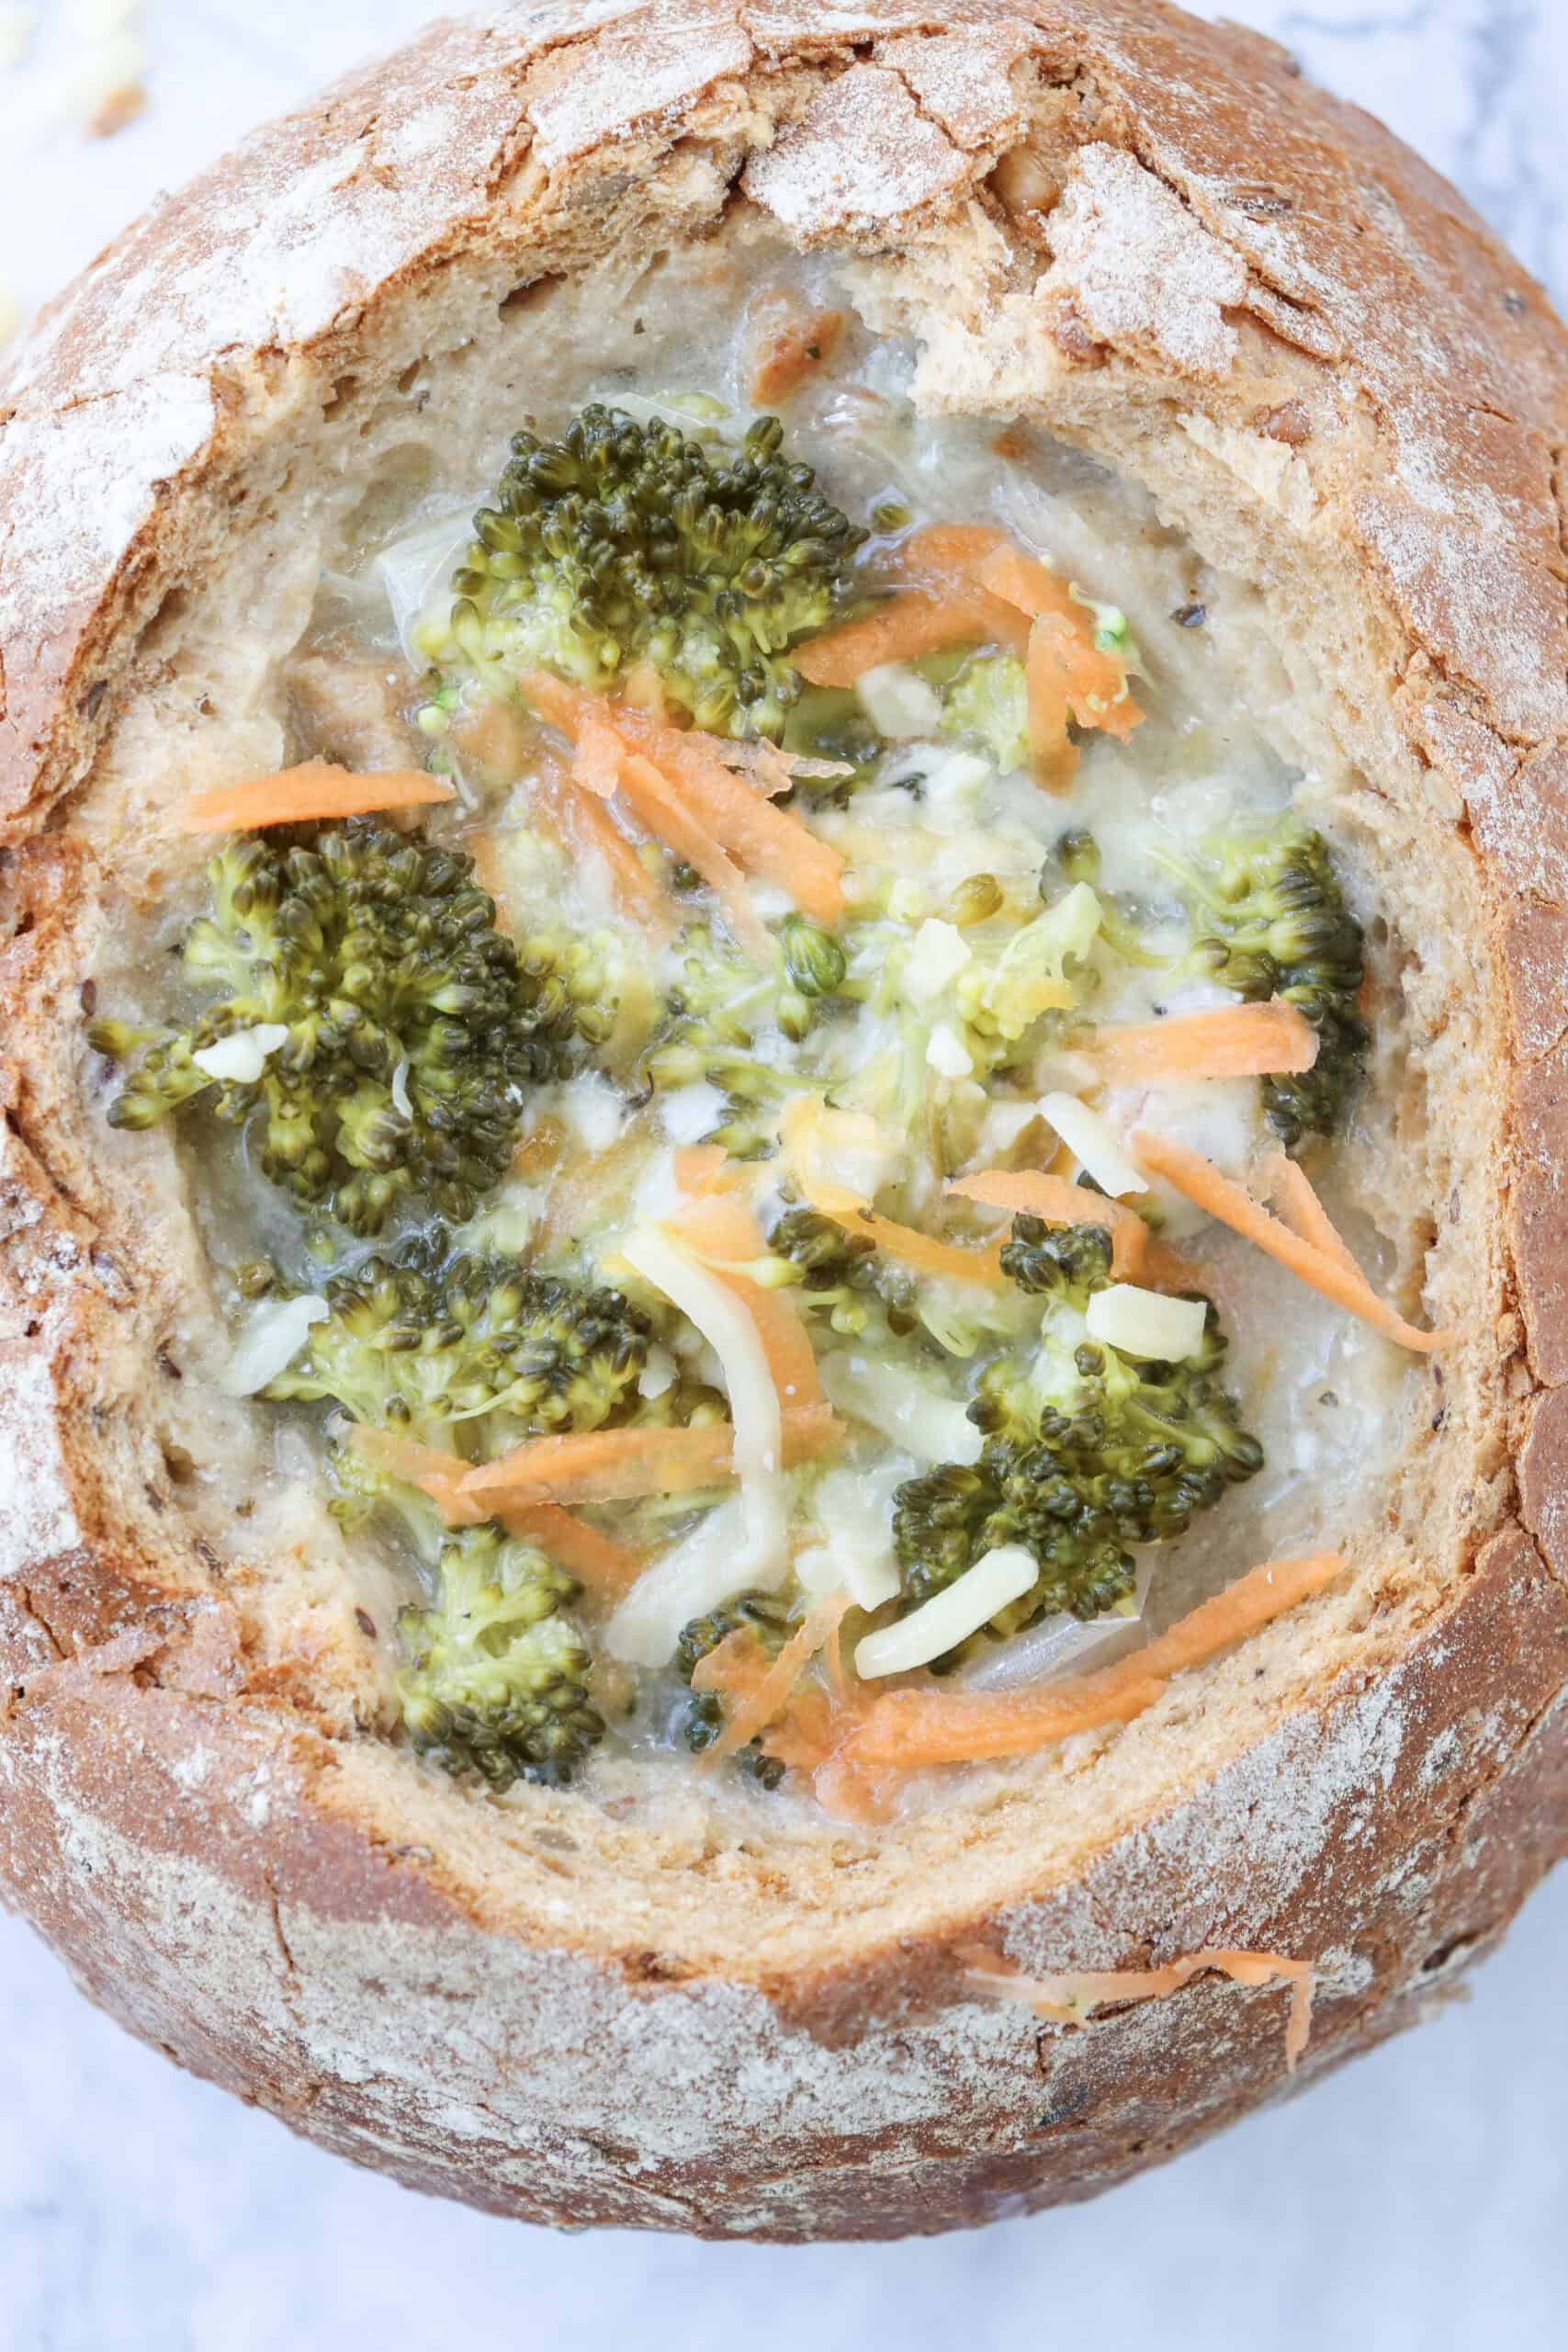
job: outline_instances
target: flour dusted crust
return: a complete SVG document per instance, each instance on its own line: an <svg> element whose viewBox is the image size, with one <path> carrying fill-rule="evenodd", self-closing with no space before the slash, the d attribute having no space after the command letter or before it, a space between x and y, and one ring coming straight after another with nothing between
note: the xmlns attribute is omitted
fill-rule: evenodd
<svg viewBox="0 0 1568 2352"><path fill-rule="evenodd" d="M1506 1922L1568 1839L1568 606L1559 492L1568 345L1543 298L1451 192L1369 119L1312 88L1272 44L1141 1L593 1L485 11L326 94L133 228L41 321L0 398L0 1878L99 2001L142 2036L344 2154L508 2213L786 2238L935 2230L1091 2193L1272 2096L1282 2084L1281 1994L1209 1980L1070 2035L974 1996L954 1953L977 1937L1031 1969L1143 1965L1213 1945L1269 1947L1320 1963L1310 2075L1417 2016ZM85 1096L81 989L114 958L111 885L157 892L171 796L277 753L224 584L245 547L253 611L286 622L290 520L331 488L424 358L526 307L530 283L763 220L800 245L858 253L854 295L873 324L916 339L925 401L1029 417L1125 467L1213 564L1256 583L1280 624L1304 726L1360 774L1359 822L1407 883L1399 978L1427 1088L1407 1126L1405 1272L1467 1336L1346 1584L1173 1690L1134 1726L893 1830L791 1840L716 1833L699 1804L647 1830L545 1791L496 1809L435 1781L373 1736L377 1682L317 1529L269 1529L267 1557L205 1510L171 1430L243 1448L244 1414L198 1396L216 1318L173 1157L112 1148Z"/></svg>

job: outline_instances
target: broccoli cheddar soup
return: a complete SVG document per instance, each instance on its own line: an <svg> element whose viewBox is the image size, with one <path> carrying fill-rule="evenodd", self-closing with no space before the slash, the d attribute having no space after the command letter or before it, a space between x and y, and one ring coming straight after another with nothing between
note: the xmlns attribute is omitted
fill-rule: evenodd
<svg viewBox="0 0 1568 2352"><path fill-rule="evenodd" d="M733 284L672 261L613 296L593 279L538 294L508 446L486 447L459 492L395 471L334 549L285 674L291 763L192 799L181 821L214 835L208 888L154 971L92 1026L118 1127L176 1119L232 1340L226 1385L278 1430L393 1602L381 1733L482 1792L648 1771L742 1775L753 1799L874 1818L952 1770L1126 1721L1189 1665L1330 1580L1421 1397L1434 1345L1365 1180L1391 1119L1377 1016L1386 938L1339 782L1292 732L1289 691L1247 588L1207 567L1135 487L1020 420L920 414L907 347L866 331L847 277L750 249Z"/></svg>

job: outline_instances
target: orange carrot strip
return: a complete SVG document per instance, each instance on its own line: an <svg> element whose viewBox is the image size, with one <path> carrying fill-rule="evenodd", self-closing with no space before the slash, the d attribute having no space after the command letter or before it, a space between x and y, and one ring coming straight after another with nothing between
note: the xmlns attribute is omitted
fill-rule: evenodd
<svg viewBox="0 0 1568 2352"><path fill-rule="evenodd" d="M668 705L662 681L650 660L642 659L633 664L625 673L622 687L623 697L631 706L661 718L667 714Z"/></svg>
<svg viewBox="0 0 1568 2352"><path fill-rule="evenodd" d="M854 1765L896 1766L911 1772L940 1764L1020 1757L1076 1734L1133 1720L1161 1695L1165 1684L1155 1677L1122 1680L1112 1690L1096 1677L1061 1678L1043 1690L999 1693L911 1689L890 1692L873 1702L863 1723L850 1733L840 1754Z"/></svg>
<svg viewBox="0 0 1568 2352"><path fill-rule="evenodd" d="M323 761L310 761L273 775L215 787L192 797L179 808L176 820L182 831L197 833L243 831L437 804L455 798L455 787L447 781L422 772L408 770L356 774Z"/></svg>
<svg viewBox="0 0 1568 2352"><path fill-rule="evenodd" d="M912 662L966 640L1000 641L1021 652L1027 642L1027 627L1006 606L973 585L934 593L921 587L900 591L869 615L844 623L795 649L791 658L808 682L824 686L848 688L872 669L895 662Z"/></svg>
<svg viewBox="0 0 1568 2352"><path fill-rule="evenodd" d="M694 1199L721 1189L732 1163L723 1147L715 1143L679 1147L672 1155L672 1171L678 1187Z"/></svg>
<svg viewBox="0 0 1568 2352"><path fill-rule="evenodd" d="M1043 615L1031 628L1026 657L1026 690L1030 753L1039 781L1058 795L1070 788L1081 756L1068 736L1068 720L1072 714L1071 667L1066 654L1070 641L1055 617Z"/></svg>
<svg viewBox="0 0 1568 2352"><path fill-rule="evenodd" d="M1095 1041L1095 1057L1116 1082L1157 1084L1173 1079L1218 1080L1307 1072L1314 1067L1320 1048L1317 1032L1295 1007L1277 999L1263 1002L1216 1007L1143 1023L1103 1028Z"/></svg>
<svg viewBox="0 0 1568 2352"><path fill-rule="evenodd" d="M786 1292L752 1282L739 1269L766 1254L766 1241L750 1206L733 1192L710 1192L690 1202L665 1222L666 1229L695 1249L746 1310L755 1329L783 1410L822 1406L825 1402L810 1334L795 1302Z"/></svg>
<svg viewBox="0 0 1568 2352"><path fill-rule="evenodd" d="M820 1407L825 1404L815 1350L804 1317L788 1291L762 1286L739 1274L715 1269L719 1280L738 1296L756 1328L771 1377L784 1412Z"/></svg>
<svg viewBox="0 0 1568 2352"><path fill-rule="evenodd" d="M646 1557L621 1545L578 1517L550 1502L525 1506L504 1515L509 1532L530 1538L568 1571L593 1589L605 1595L618 1595L629 1589L648 1566Z"/></svg>
<svg viewBox="0 0 1568 2352"><path fill-rule="evenodd" d="M716 1763L743 1748L788 1705L806 1664L820 1650L842 1617L850 1602L840 1593L814 1607L750 1692L729 1712L721 1732L704 1753L706 1759ZM708 1683L699 1681L705 1659L693 1675L693 1688L707 1689Z"/></svg>
<svg viewBox="0 0 1568 2352"><path fill-rule="evenodd" d="M344 1442L368 1466L422 1488L435 1500L452 1524L477 1523L490 1514L467 1501L459 1492L473 1465L460 1457L390 1431L356 1423L344 1431Z"/></svg>
<svg viewBox="0 0 1568 2352"><path fill-rule="evenodd" d="M586 708L581 713L575 730L574 776L581 786L604 800L613 799L619 786L619 772L622 746L615 729Z"/></svg>
<svg viewBox="0 0 1568 2352"><path fill-rule="evenodd" d="M1292 2073L1309 2041L1315 1971L1312 1962L1269 1952L1210 1947L1152 1970L1083 1971L1029 1977L989 1951L973 1951L966 1974L1000 1998L1021 2001L1040 2015L1064 2024L1081 2025L1094 2007L1111 2003L1136 2003L1180 1989L1201 1974L1213 1970L1244 1985L1258 1986L1283 1981L1292 1985L1285 2041L1286 2073Z"/></svg>
<svg viewBox="0 0 1568 2352"><path fill-rule="evenodd" d="M632 843L614 821L595 786L588 786L581 772L569 776L545 767L535 779L535 793L549 812L568 845L598 853L609 872L613 892L621 912L659 946L667 944L680 927L681 919Z"/></svg>
<svg viewBox="0 0 1568 2352"><path fill-rule="evenodd" d="M1293 1232L1202 1156L1168 1138L1140 1129L1132 1138L1133 1150L1142 1164L1217 1219L1256 1244L1325 1297L1399 1343L1416 1351L1429 1352L1452 1343L1458 1334L1454 1329L1418 1331L1374 1295L1364 1275Z"/></svg>
<svg viewBox="0 0 1568 2352"><path fill-rule="evenodd" d="M771 960L773 946L751 903L743 875L725 849L689 809L671 782L649 758L631 747L616 728L605 729L614 736L616 784L641 820L715 890L739 939L759 960ZM539 713L575 741L585 728L594 747L594 759L608 755L596 730L605 725L608 707L545 672L527 673L520 683L528 700Z"/></svg>
<svg viewBox="0 0 1568 2352"><path fill-rule="evenodd" d="M814 921L831 927L844 915L843 858L791 811L775 808L770 799L717 756L710 738L660 725L643 713L618 706L614 718L617 731L644 752L676 786L691 810L742 866L787 891Z"/></svg>
<svg viewBox="0 0 1568 2352"><path fill-rule="evenodd" d="M876 1701L863 1724L850 1734L843 1752L856 1764L896 1765L913 1771L933 1764L1021 1756L1076 1733L1131 1720L1159 1698L1170 1676L1201 1664L1315 1594L1344 1572L1346 1562L1338 1555L1319 1555L1297 1560L1264 1563L1226 1591L1200 1605L1155 1641L1110 1667L1082 1678L1065 1677L1036 1690L1000 1693L904 1689Z"/></svg>
<svg viewBox="0 0 1568 2352"><path fill-rule="evenodd" d="M972 581L990 556L1010 545L1004 533L994 525L946 523L929 524L917 530L904 545L903 560L909 570Z"/></svg>
<svg viewBox="0 0 1568 2352"><path fill-rule="evenodd" d="M825 1183L802 1173L799 1180L809 1204L848 1232L865 1237L888 1256L932 1277L993 1284L1002 1282L998 1245L982 1250L945 1242L889 1218L863 1203L858 1194L844 1187Z"/></svg>
<svg viewBox="0 0 1568 2352"><path fill-rule="evenodd" d="M686 1201L665 1221L668 1227L708 1260L727 1261L741 1265L765 1255L767 1246L756 1218L747 1201L733 1190L713 1191Z"/></svg>
<svg viewBox="0 0 1568 2352"><path fill-rule="evenodd" d="M1056 1226L1091 1224L1109 1231L1113 1248L1112 1274L1119 1281L1135 1281L1147 1276L1190 1285L1197 1271L1157 1244L1143 1218L1126 1204L1097 1194L1064 1178L1037 1170L983 1170L948 1182L947 1193L1011 1215L1027 1214Z"/></svg>
<svg viewBox="0 0 1568 2352"><path fill-rule="evenodd" d="M692 1428L631 1428L536 1438L526 1442L495 1463L467 1470L460 1491L463 1501L483 1501L488 1514L496 1505L521 1502L595 1503L635 1499L649 1494L689 1491L721 1482L733 1475L733 1430L728 1422ZM783 1458L786 1467L814 1457L839 1442L843 1429L828 1408L807 1407L783 1414Z"/></svg>
<svg viewBox="0 0 1568 2352"><path fill-rule="evenodd" d="M1073 717L1082 728L1099 728L1126 737L1144 717L1130 696L1126 665L1117 654L1101 650L1094 641L1094 608L1074 594L1070 585L1038 560L1005 544L980 563L978 576L983 585L1030 616L1037 627L1043 619L1052 623L1062 649L1062 672L1067 685Z"/></svg>
<svg viewBox="0 0 1568 2352"><path fill-rule="evenodd" d="M615 1594L628 1589L647 1566L646 1560L555 1504L535 1503L510 1510L463 1493L460 1488L474 1466L459 1458L385 1430L357 1425L347 1433L354 1450L373 1466L416 1485L434 1500L449 1525L474 1525L492 1517L501 1517L510 1532L534 1540L572 1574L600 1591Z"/></svg>
<svg viewBox="0 0 1568 2352"><path fill-rule="evenodd" d="M885 1216L852 1189L819 1178L813 1168L813 1140L825 1107L820 1098L801 1091L789 1099L781 1124L781 1134L795 1180L810 1205L851 1233L865 1237L887 1255L933 1277L996 1284L1003 1281L999 1261L999 1244L983 1251L947 1243Z"/></svg>
<svg viewBox="0 0 1568 2352"><path fill-rule="evenodd" d="M1264 1174L1286 1223L1301 1238L1360 1281L1362 1272L1348 1247L1331 1222L1303 1168L1282 1153L1268 1163Z"/></svg>
<svg viewBox="0 0 1568 2352"><path fill-rule="evenodd" d="M1325 1553L1260 1564L1226 1589L1199 1605L1139 1651L1103 1672L1108 1680L1121 1670L1166 1678L1202 1663L1324 1589L1345 1574L1348 1563L1340 1554Z"/></svg>

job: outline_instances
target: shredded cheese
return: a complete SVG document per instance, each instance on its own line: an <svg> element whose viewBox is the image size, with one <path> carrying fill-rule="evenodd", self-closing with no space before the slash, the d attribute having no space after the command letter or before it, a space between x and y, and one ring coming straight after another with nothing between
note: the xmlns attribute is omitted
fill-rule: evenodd
<svg viewBox="0 0 1568 2352"><path fill-rule="evenodd" d="M1066 1091L1055 1091L1043 1097L1039 1108L1066 1146L1098 1185L1113 1199L1147 1192L1149 1182L1136 1163L1118 1141L1106 1120L1078 1098Z"/></svg>
<svg viewBox="0 0 1568 2352"><path fill-rule="evenodd" d="M999 1547L987 1554L952 1584L896 1623L864 1636L855 1648L855 1671L863 1679L878 1679L927 1665L975 1633L1009 1602L1021 1598L1035 1582L1040 1571L1031 1554L1019 1545Z"/></svg>
<svg viewBox="0 0 1568 2352"><path fill-rule="evenodd" d="M1086 1328L1092 1338L1135 1357L1177 1362L1198 1354L1204 1340L1207 1309L1203 1300L1172 1297L1129 1283L1113 1283L1090 1296L1085 1314Z"/></svg>

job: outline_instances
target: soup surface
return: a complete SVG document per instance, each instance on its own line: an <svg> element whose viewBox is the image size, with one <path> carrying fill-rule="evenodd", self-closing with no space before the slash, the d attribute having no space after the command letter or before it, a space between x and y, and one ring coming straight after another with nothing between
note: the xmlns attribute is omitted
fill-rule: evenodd
<svg viewBox="0 0 1568 2352"><path fill-rule="evenodd" d="M115 1117L134 1127L177 1109L233 1338L231 1393L264 1398L277 1478L329 1496L377 1594L403 1609L387 1659L386 1729L464 1780L597 1787L723 1758L772 1802L884 1812L934 1763L1006 1751L895 1737L890 1696L1025 1690L1112 1663L1259 1562L1337 1548L1365 1518L1411 1408L1410 1355L1352 1298L1390 1271L1353 1180L1356 1138L1379 1111L1364 1012L1371 908L1328 779L1289 754L1288 691L1246 588L1211 575L1140 493L1084 457L1011 423L919 415L907 349L864 332L827 267L777 265L737 286L643 290L606 338L566 290L542 307L531 403L503 474L452 493L390 478L323 569L315 613L285 673L296 769L240 801L202 919L171 908L135 1029L99 1024L127 1074ZM1276 1203L1333 1295L1213 1213L1241 1191Z"/></svg>

